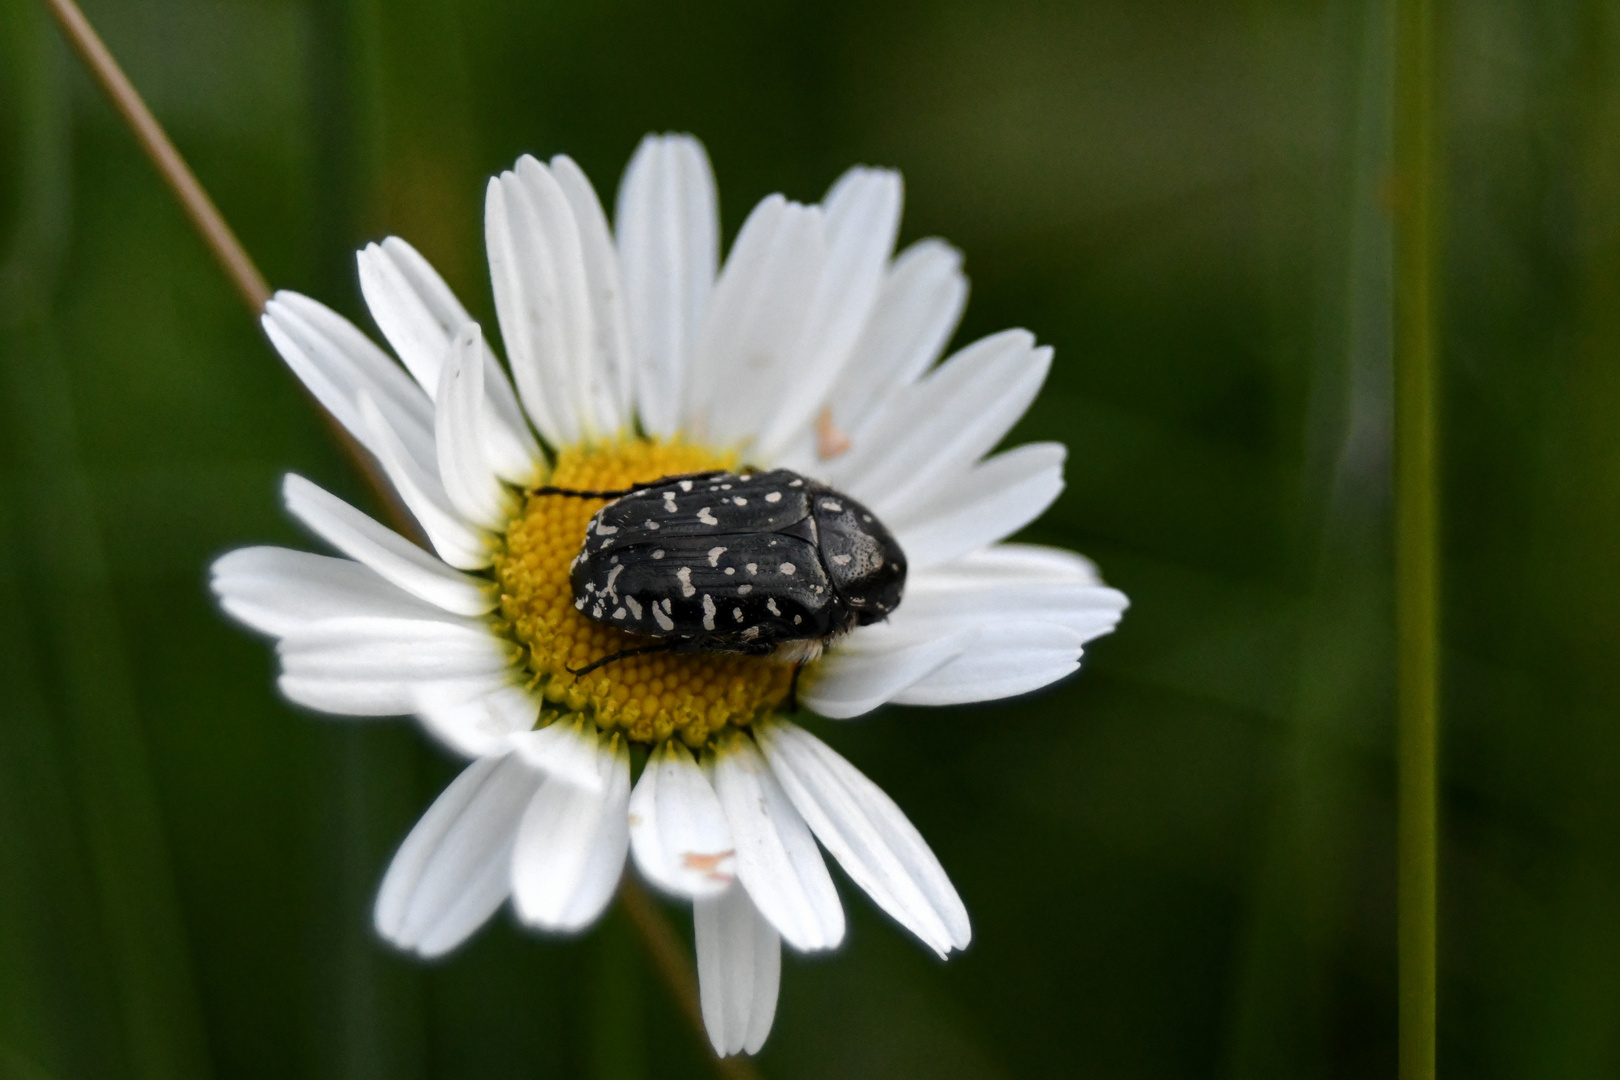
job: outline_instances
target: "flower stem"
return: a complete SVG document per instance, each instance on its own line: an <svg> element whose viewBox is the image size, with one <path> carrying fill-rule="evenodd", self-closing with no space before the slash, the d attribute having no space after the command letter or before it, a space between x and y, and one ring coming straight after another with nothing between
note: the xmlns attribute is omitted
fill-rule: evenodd
<svg viewBox="0 0 1620 1080"><path fill-rule="evenodd" d="M1397 7L1395 93L1395 546L1397 693L1399 1077L1403 1080L1432 1080L1436 1071L1438 664L1437 465L1436 456L1436 220L1435 32L1432 0L1399 0Z"/></svg>
<svg viewBox="0 0 1620 1080"><path fill-rule="evenodd" d="M44 0L66 38L121 115L254 317L258 316L271 296L270 286L163 129L74 0ZM675 1000L679 1012L693 1028L717 1075L724 1080L757 1080L758 1073L745 1057L719 1058L713 1054L702 1019L695 972L669 922L640 887L627 877L621 886L620 901L658 973ZM392 491L346 431L328 417L336 437L389 511L392 525L401 533L421 539L420 532Z"/></svg>

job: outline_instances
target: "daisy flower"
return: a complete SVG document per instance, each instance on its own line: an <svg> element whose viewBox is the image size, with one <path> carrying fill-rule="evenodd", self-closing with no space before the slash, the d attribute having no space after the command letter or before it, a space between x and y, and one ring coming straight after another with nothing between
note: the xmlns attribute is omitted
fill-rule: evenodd
<svg viewBox="0 0 1620 1080"><path fill-rule="evenodd" d="M427 551L300 476L285 477L286 508L342 557L271 547L237 549L214 563L211 581L226 613L277 640L282 694L316 711L347 716L413 715L448 749L471 760L408 834L384 876L374 911L378 932L399 948L433 958L458 946L508 900L522 923L553 932L581 931L605 910L630 853L640 874L664 893L692 901L702 1014L717 1053L757 1052L775 1016L782 941L801 952L836 948L846 931L843 909L820 848L889 915L942 957L970 942L969 916L938 860L892 799L825 743L783 717L795 669L769 658L715 652L639 654L575 674L599 658L646 643L578 610L569 575L591 518L607 501L545 495L538 486L605 491L706 470L790 469L859 500L893 532L910 566L901 602L888 620L854 629L804 669L797 699L825 718L854 718L888 702L939 706L1022 695L1076 671L1086 641L1112 630L1127 603L1077 554L1001 541L1036 518L1060 492L1064 447L1042 442L987 456L1034 400L1052 356L1022 329L987 336L938 363L967 297L959 252L934 239L894 252L902 185L893 171L853 168L813 207L772 195L755 207L721 266L714 181L701 144L684 135L646 138L625 172L612 227L589 182L573 160L523 158L487 186L486 241L505 367L482 330L423 257L396 237L358 254L364 300L398 361L317 300L284 290L265 307L263 328L299 379L374 458L431 545Z"/></svg>

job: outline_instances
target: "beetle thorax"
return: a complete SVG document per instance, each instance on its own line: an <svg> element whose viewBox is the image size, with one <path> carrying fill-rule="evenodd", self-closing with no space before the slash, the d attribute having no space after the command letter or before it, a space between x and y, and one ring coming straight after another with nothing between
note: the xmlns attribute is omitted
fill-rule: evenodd
<svg viewBox="0 0 1620 1080"><path fill-rule="evenodd" d="M619 730L635 741L651 745L673 736L696 748L728 726L745 726L776 708L786 697L792 669L766 659L726 654L659 654L626 658L577 678L568 672L607 655L648 641L590 620L576 610L569 580L570 564L579 550L589 520L605 503L600 500L531 496L509 525L493 566L502 591L500 613L506 633L526 650L526 663L535 685L552 706L589 715L602 730ZM638 439L560 452L550 485L603 491L619 489L674 474L731 467L731 458L688 443Z"/></svg>

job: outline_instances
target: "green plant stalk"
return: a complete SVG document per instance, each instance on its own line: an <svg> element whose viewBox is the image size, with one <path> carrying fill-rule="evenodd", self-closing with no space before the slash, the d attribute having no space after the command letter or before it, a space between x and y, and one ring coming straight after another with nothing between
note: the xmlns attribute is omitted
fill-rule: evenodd
<svg viewBox="0 0 1620 1080"><path fill-rule="evenodd" d="M1431 1080L1436 1072L1438 665L1438 616L1436 420L1436 190L1435 19L1432 0L1399 0L1396 23L1394 224L1395 402L1395 517L1398 875L1399 1076L1404 1080Z"/></svg>

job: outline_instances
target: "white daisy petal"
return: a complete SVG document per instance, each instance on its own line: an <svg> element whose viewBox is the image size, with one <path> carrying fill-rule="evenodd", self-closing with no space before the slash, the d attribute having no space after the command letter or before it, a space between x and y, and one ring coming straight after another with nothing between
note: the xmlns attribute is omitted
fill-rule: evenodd
<svg viewBox="0 0 1620 1080"><path fill-rule="evenodd" d="M597 920L613 898L624 870L628 846L627 802L630 789L628 746L620 742L618 749L620 767L611 780L609 815L604 834L593 847L571 904L565 911L559 928L585 927Z"/></svg>
<svg viewBox="0 0 1620 1080"><path fill-rule="evenodd" d="M963 312L968 292L960 251L937 239L916 241L898 255L887 270L874 307L841 373L826 397L827 417L834 429L854 441L864 441L863 431L894 394L915 381L940 357ZM773 462L777 465L812 474L825 471L824 448L819 445L818 433L813 429L802 432Z"/></svg>
<svg viewBox="0 0 1620 1080"><path fill-rule="evenodd" d="M295 326L292 317L272 310L268 304L261 318L261 325L272 344L301 383L340 426L354 436L361 446L369 450L370 434L360 420L353 390L354 376L336 350L327 353L314 342L301 341L288 329Z"/></svg>
<svg viewBox="0 0 1620 1080"><path fill-rule="evenodd" d="M513 681L513 672L496 673L486 679L453 681L437 680L415 684L411 688L411 712L419 718L427 730L452 750L467 757L475 757L506 753L513 735L531 730L539 714L539 701L522 686Z"/></svg>
<svg viewBox="0 0 1620 1080"><path fill-rule="evenodd" d="M801 688L800 699L814 711L829 718L844 719L861 715L883 704L931 672L957 657L969 645L970 634L919 639L893 633L890 627L874 626L859 629L820 662L812 680Z"/></svg>
<svg viewBox="0 0 1620 1080"><path fill-rule="evenodd" d="M520 733L510 739L511 745L530 766L546 774L591 791L601 791L603 782L598 744L594 728L581 717L572 722L559 721L542 728Z"/></svg>
<svg viewBox="0 0 1620 1080"><path fill-rule="evenodd" d="M564 154L550 160L551 173L571 207L580 239L587 297L592 313L593 354L587 363L588 397L594 409L597 430L612 436L628 425L631 415L634 373L617 254L604 212L592 186L577 164Z"/></svg>
<svg viewBox="0 0 1620 1080"><path fill-rule="evenodd" d="M764 461L773 459L812 426L819 408L850 359L852 350L875 307L898 228L902 198L900 176L889 170L853 168L841 177L824 200L825 262L797 352L784 375L769 414L762 419L755 451Z"/></svg>
<svg viewBox="0 0 1620 1080"><path fill-rule="evenodd" d="M484 346L484 398L483 431L488 457L497 475L520 488L536 483L544 470L544 460L539 444L530 430L509 379L486 342Z"/></svg>
<svg viewBox="0 0 1620 1080"><path fill-rule="evenodd" d="M672 738L653 750L631 796L629 811L631 849L640 872L653 884L674 895L686 897L716 896L727 889L735 879L735 851L730 829L713 788L687 748Z"/></svg>
<svg viewBox="0 0 1620 1080"><path fill-rule="evenodd" d="M1061 624L1040 622L1018 623L1002 623L983 631L976 642L953 659L894 695L891 700L899 704L926 705L960 704L1004 698L1030 692L1069 675L1079 667L1085 635Z"/></svg>
<svg viewBox="0 0 1620 1080"><path fill-rule="evenodd" d="M360 616L322 621L285 634L276 647L287 676L329 679L420 681L435 679L470 678L505 671L513 659L513 647L477 624L430 620L411 621Z"/></svg>
<svg viewBox="0 0 1620 1080"><path fill-rule="evenodd" d="M442 370L436 410L436 436L439 473L449 501L466 521L492 531L501 530L517 508L516 496L499 480L482 433L485 419L482 354L484 350L481 329L471 321L458 330Z"/></svg>
<svg viewBox="0 0 1620 1080"><path fill-rule="evenodd" d="M429 396L437 396L442 366L456 332L472 319L436 271L414 248L398 237L388 237L380 244L371 244L357 255L362 289L374 319L407 368ZM482 346L485 392L480 428L491 460L500 476L520 485L531 481L539 455L538 445L529 431L510 384L492 351Z"/></svg>
<svg viewBox="0 0 1620 1080"><path fill-rule="evenodd" d="M892 800L876 785L824 743L797 726L782 721L755 725L756 738L780 783L817 838L876 903L943 958L953 948L965 948L971 936L966 909L929 846Z"/></svg>
<svg viewBox="0 0 1620 1080"><path fill-rule="evenodd" d="M554 365L567 375L562 385L569 389L573 414L582 438L616 434L613 430L602 431L598 425L592 398L595 329L593 312L580 229L568 197L548 167L527 154L518 160L514 171L527 196L539 228L538 239L555 272L555 303L545 310L561 325L558 339L564 350Z"/></svg>
<svg viewBox="0 0 1620 1080"><path fill-rule="evenodd" d="M557 776L548 776L522 818L512 862L514 904L520 919L544 929L562 931L580 930L595 920L609 901L621 875L628 844L627 806L630 788L628 751L620 738L602 739L595 748L600 785L592 790Z"/></svg>
<svg viewBox="0 0 1620 1080"><path fill-rule="evenodd" d="M834 948L842 941L845 925L841 904L811 833L779 785L754 743L737 732L720 739L712 756L712 780L735 841L737 874L756 906L787 942L803 952Z"/></svg>
<svg viewBox="0 0 1620 1080"><path fill-rule="evenodd" d="M717 1054L723 1057L740 1052L755 1053L761 1048L772 1026L780 982L780 938L773 926L758 913L742 886L733 886L717 896L694 900L694 930L701 1008L706 1029Z"/></svg>
<svg viewBox="0 0 1620 1080"><path fill-rule="evenodd" d="M373 242L357 253L356 260L362 294L375 322L405 367L429 396L436 395L442 364L455 329L472 319L430 266L425 277L414 272L427 265L416 250L398 238L389 238L393 243L388 248Z"/></svg>
<svg viewBox="0 0 1620 1080"><path fill-rule="evenodd" d="M464 756L475 756L465 745L477 735L460 719L424 713L438 701L471 701L482 697L493 697L509 686L508 672L486 671L476 674L422 681L396 676L377 678L357 677L349 673L283 674L278 680L278 687L291 702L328 714L359 717L417 715L424 719L424 726L444 744Z"/></svg>
<svg viewBox="0 0 1620 1080"><path fill-rule="evenodd" d="M685 385L702 318L715 282L719 239L717 199L711 169L701 144L688 135L646 136L630 162L620 186L615 216L616 233L628 324L636 365L635 390L642 427L650 434L668 438L678 432Z"/></svg>
<svg viewBox="0 0 1620 1080"><path fill-rule="evenodd" d="M283 483L283 495L287 509L324 540L410 594L456 615L475 616L491 611L497 602L494 590L469 575L458 572L312 482L296 474L287 474Z"/></svg>
<svg viewBox="0 0 1620 1080"><path fill-rule="evenodd" d="M980 584L990 587L1016 583L1040 583L1102 586L1102 581L1095 564L1074 552L1038 545L1003 543L955 560L946 565L930 568L918 579L930 582L948 582L965 586Z"/></svg>
<svg viewBox="0 0 1620 1080"><path fill-rule="evenodd" d="M1045 378L1051 362L1051 348L1035 347L1032 335L1014 329L986 338L958 352L920 381L896 393L849 451L826 464L830 481L882 515L892 506L904 506L918 494L936 491L995 446L1029 406Z"/></svg>
<svg viewBox="0 0 1620 1080"><path fill-rule="evenodd" d="M915 382L940 356L961 317L968 290L960 252L940 240L927 239L914 243L898 255L887 272L876 305L831 396L835 419L852 435L859 432L880 403L896 388Z"/></svg>
<svg viewBox="0 0 1620 1080"><path fill-rule="evenodd" d="M578 432L561 374L543 366L555 358L557 350L535 340L543 332L526 309L525 293L538 291L532 283L536 276L552 274L550 263L535 253L537 226L515 174L505 173L488 181L485 216L486 246L497 316L514 383L524 409L542 437L555 446L571 443Z"/></svg>
<svg viewBox="0 0 1620 1080"><path fill-rule="evenodd" d="M922 570L989 546L1037 519L1063 490L1062 470L1067 450L1058 442L1023 445L978 463L932 492L932 499L918 499L910 506L891 507L884 519L905 552L909 566Z"/></svg>
<svg viewBox="0 0 1620 1080"><path fill-rule="evenodd" d="M421 526L440 557L452 567L467 570L487 567L491 560L489 539L454 510L434 467L430 470L412 459L369 396L362 395L359 404L360 415L375 445L374 453L396 491Z"/></svg>
<svg viewBox="0 0 1620 1080"><path fill-rule="evenodd" d="M284 360L328 412L368 450L377 454L369 426L360 415L358 404L361 396L371 396L390 428L420 465L432 463L433 403L403 369L345 319L310 298L283 289L267 303L260 323Z"/></svg>
<svg viewBox="0 0 1620 1080"><path fill-rule="evenodd" d="M326 714L356 717L408 716L416 706L409 681L394 679L361 679L346 677L317 677L282 674L277 681L277 687L286 698L295 704Z"/></svg>
<svg viewBox="0 0 1620 1080"><path fill-rule="evenodd" d="M858 703L870 709L882 699L911 704L942 704L986 700L1026 693L1063 677L1077 668L1084 643L1112 630L1129 603L1121 592L1098 584L1092 565L1071 553L1025 545L1001 545L941 567L925 570L909 578L905 601L886 623L857 629L824 663L803 699L826 716L856 715L845 700L820 701L830 682L837 692L853 697L837 682L857 673L882 686ZM893 657L926 655L954 649L949 660L919 674L920 661L903 673L889 666Z"/></svg>
<svg viewBox="0 0 1620 1080"><path fill-rule="evenodd" d="M1129 602L1118 590L1072 578L1066 581L1055 576L1021 577L996 570L992 561L987 559L922 572L908 581L906 600L891 618L888 629L912 638L939 637L1011 622L1048 622L1066 626L1087 641L1113 630Z"/></svg>
<svg viewBox="0 0 1620 1080"><path fill-rule="evenodd" d="M496 670L461 676L418 679L397 675L369 679L344 672L307 674L307 665L280 677L277 685L290 701L325 713L347 716L381 716L416 715L429 733L454 752L470 758L504 753L512 733L533 725L539 707L522 687L513 684L510 671Z"/></svg>
<svg viewBox="0 0 1620 1080"><path fill-rule="evenodd" d="M276 637L326 619L360 616L417 620L441 617L444 612L404 592L363 564L349 560L275 547L255 547L235 550L217 559L211 568L211 585L226 612L256 630Z"/></svg>
<svg viewBox="0 0 1620 1080"><path fill-rule="evenodd" d="M379 934L398 947L431 958L455 948L488 919L509 894L511 850L519 818L539 785L539 777L513 758L489 757L474 761L453 781L426 812L399 848L384 878L375 904L374 919Z"/></svg>
<svg viewBox="0 0 1620 1080"><path fill-rule="evenodd" d="M569 201L546 166L526 154L512 170L491 181L486 210L486 232L498 318L520 397L544 437L555 446L568 445L599 433L591 402L592 314L579 232Z"/></svg>
<svg viewBox="0 0 1620 1080"><path fill-rule="evenodd" d="M683 428L695 437L721 446L739 443L756 436L792 381L803 332L812 310L827 255L822 209L789 202L777 194L762 200L745 222L720 275L705 316L685 395L686 416Z"/></svg>

